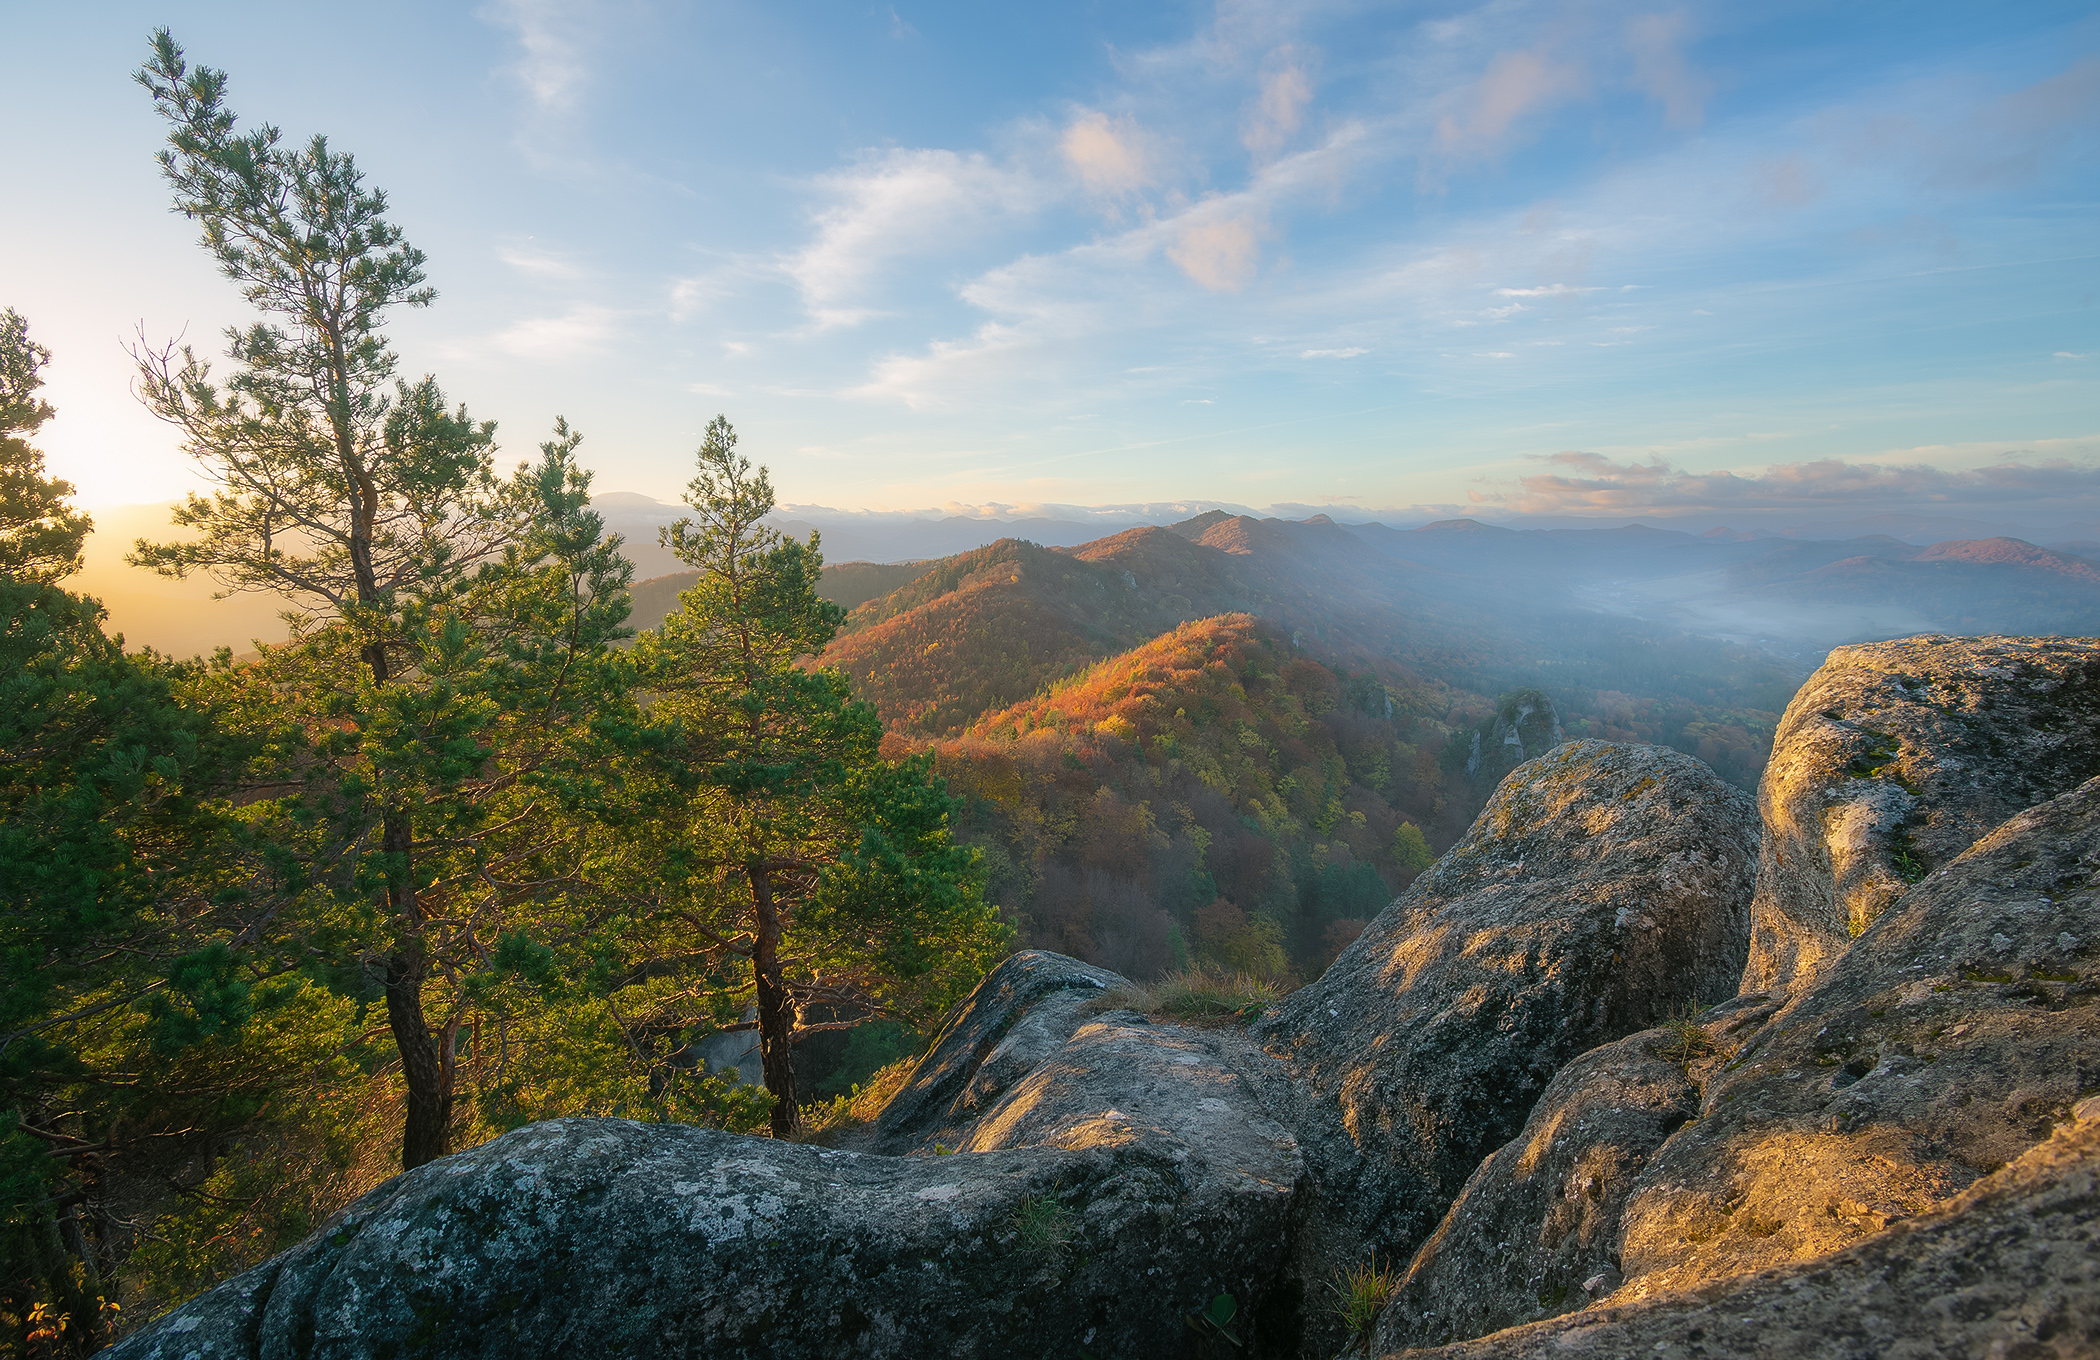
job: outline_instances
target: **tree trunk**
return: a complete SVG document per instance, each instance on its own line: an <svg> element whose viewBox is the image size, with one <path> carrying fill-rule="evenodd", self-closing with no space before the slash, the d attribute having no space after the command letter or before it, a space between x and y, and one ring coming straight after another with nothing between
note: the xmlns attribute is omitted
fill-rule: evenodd
<svg viewBox="0 0 2100 1360"><path fill-rule="evenodd" d="M389 1024L400 1057L407 1097L401 1156L402 1170L410 1170L446 1154L454 1095L454 1026L448 1026L442 1039L432 1034L423 1008L422 986L428 966L421 938L423 920L414 885L413 825L406 807L390 804L382 817L382 851L392 860L386 889L388 908L397 921L397 944L387 960L385 994ZM375 640L365 648L364 657L377 685L385 685L391 676L384 642ZM368 587L369 561L358 559L361 596L377 594Z"/></svg>
<svg viewBox="0 0 2100 1360"><path fill-rule="evenodd" d="M405 866L399 879L388 884L389 903L400 923L401 935L387 961L385 992L389 1024L400 1057L408 1097L402 1147L402 1168L409 1171L446 1153L454 1094L450 1027L443 1039L431 1033L422 1004L422 986L427 968L420 935L421 919ZM406 812L395 808L385 815L383 847L389 855L406 856L411 846L411 829Z"/></svg>
<svg viewBox="0 0 2100 1360"><path fill-rule="evenodd" d="M771 1116L771 1133L776 1138L790 1137L800 1129L792 1055L794 1012L785 985L779 957L781 929L766 870L754 867L749 873L757 926L753 958L756 981L761 1060L767 1088L776 1100Z"/></svg>
<svg viewBox="0 0 2100 1360"><path fill-rule="evenodd" d="M446 1153L453 1097L451 1064L438 1038L430 1032L421 1005L423 959L420 947L408 942L387 958L386 998L389 1022L401 1060L407 1095L401 1159L402 1168L409 1171Z"/></svg>

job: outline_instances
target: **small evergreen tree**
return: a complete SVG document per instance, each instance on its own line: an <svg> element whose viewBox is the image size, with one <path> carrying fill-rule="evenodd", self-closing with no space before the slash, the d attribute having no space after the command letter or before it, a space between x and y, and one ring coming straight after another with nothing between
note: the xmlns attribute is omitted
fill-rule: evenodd
<svg viewBox="0 0 2100 1360"><path fill-rule="evenodd" d="M684 791L650 839L665 852L650 873L664 913L703 941L726 988L753 1000L775 1136L788 1136L799 1127L792 1050L797 1034L850 1021L810 1021L802 1012L816 1003L921 1023L960 996L1009 945L1008 933L983 897L977 851L955 845L948 823L955 805L922 758L892 763L881 758L881 724L871 708L853 700L843 674L806 663L834 637L844 612L815 593L822 564L817 535L802 543L763 524L775 503L767 473L735 453L736 436L726 418L710 423L686 498L696 515L663 531L663 542L701 575L659 632L644 635L639 649L646 681L658 695L657 715L678 725L671 770Z"/></svg>

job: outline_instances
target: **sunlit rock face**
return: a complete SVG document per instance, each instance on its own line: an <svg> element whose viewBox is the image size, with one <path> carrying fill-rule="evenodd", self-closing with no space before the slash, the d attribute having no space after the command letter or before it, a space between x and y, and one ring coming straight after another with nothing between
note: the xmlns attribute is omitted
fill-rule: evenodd
<svg viewBox="0 0 2100 1360"><path fill-rule="evenodd" d="M1673 1134L1699 1116L1705 1084L1733 1048L1770 1018L1777 1005L1762 995L1726 1001L1691 1021L1651 1029L1591 1050L1561 1068L1535 1106L1521 1133L1476 1169L1432 1237L1420 1248L1378 1326L1375 1350L1380 1353L1465 1339L1583 1308L1619 1287L1621 1211L1648 1162Z"/></svg>
<svg viewBox="0 0 2100 1360"><path fill-rule="evenodd" d="M1781 989L1812 980L1917 879L1951 861L2007 817L2100 775L2100 642L2091 639L1953 638L1927 637L1837 649L1799 691L1784 713L1758 795L1765 829L1751 953L1741 988L1747 992Z"/></svg>
<svg viewBox="0 0 2100 1360"><path fill-rule="evenodd" d="M590 1119L542 1122L396 1178L272 1263L198 1299L111 1353L118 1357L565 1357L581 1355L728 1357L1182 1355L1203 1335L1229 1330L1244 1354L1295 1355L1302 1326L1300 1295L1284 1271L1300 1162L1294 1139L1255 1100L1247 1069L1270 1061L1242 1037L1151 1025L1129 1010L1080 1011L1122 978L1058 956L1026 953L994 972L921 1065L918 1103L900 1110L894 1134L918 1111L934 1130L1008 1040L1005 1073L975 1093L984 1115L961 1126L964 1151L880 1156L677 1126ZM1219 1295L1232 1298L1228 1326L1214 1326ZM1040 1005L1053 1022L1040 1034L1027 1023Z"/></svg>
<svg viewBox="0 0 2100 1360"><path fill-rule="evenodd" d="M1305 1151L1324 1230L1343 1235L1324 1251L1341 1264L1371 1254L1402 1258L1427 1236L1483 1157L1515 1136L1556 1070L1581 1052L1660 1022L1679 1007L1733 996L1744 956L1758 836L1752 801L1695 759L1661 747L1578 740L1517 768L1505 778L1465 838L1380 916L1319 980L1294 994L1258 1031L1294 1079L1280 1094Z"/></svg>
<svg viewBox="0 0 2100 1360"><path fill-rule="evenodd" d="M1856 1357L2018 1356L2034 1360L2081 1360L2100 1352L2100 1126L2100 1100L2091 1100L2049 1140L1940 1208L1813 1263L1757 1273L1650 1299L1616 1297L1602 1306L1434 1350L1410 1351L1411 1360L1621 1360L1633 1356L1680 1360L1702 1357L1782 1357L1786 1360L1852 1360Z"/></svg>
<svg viewBox="0 0 2100 1360"><path fill-rule="evenodd" d="M2100 1082L2100 778L2014 817L1897 899L1811 990L1801 992L1709 1082L1702 1113L1650 1161L1626 1206L1620 1260L1628 1291L1654 1293L1827 1254L1945 1200L2047 1137L2081 1096Z"/></svg>

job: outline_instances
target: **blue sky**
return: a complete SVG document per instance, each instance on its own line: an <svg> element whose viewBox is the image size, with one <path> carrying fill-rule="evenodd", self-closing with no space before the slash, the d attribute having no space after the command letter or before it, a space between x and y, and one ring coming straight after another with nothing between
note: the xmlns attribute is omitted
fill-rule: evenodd
<svg viewBox="0 0 2100 1360"><path fill-rule="evenodd" d="M0 236L0 294L55 351L45 448L90 504L157 500L196 482L186 461L128 394L127 337L212 339L240 307L167 202L151 161L161 132L130 74L153 24L168 23L196 61L229 69L237 111L351 149L430 263L439 303L393 323L407 370L432 372L523 455L561 413L582 429L601 487L675 498L706 419L726 412L787 502L866 510L1215 501L1373 513L1446 506L1483 514L1774 515L1869 503L2100 521L2100 25L2090 4L1680 4L773 5L624 0L382 4L224 3L0 4L0 100L15 134Z"/></svg>

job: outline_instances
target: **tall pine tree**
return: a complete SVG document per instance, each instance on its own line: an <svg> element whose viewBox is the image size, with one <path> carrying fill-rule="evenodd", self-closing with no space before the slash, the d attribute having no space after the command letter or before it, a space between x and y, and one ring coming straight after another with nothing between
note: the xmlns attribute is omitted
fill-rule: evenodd
<svg viewBox="0 0 2100 1360"><path fill-rule="evenodd" d="M881 757L882 726L871 708L853 700L843 673L807 664L835 635L844 613L816 593L822 562L817 536L801 543L764 524L775 502L767 473L735 453L736 434L719 416L708 427L686 498L696 515L663 531L663 543L700 574L674 614L639 646L645 681L657 693L655 716L676 725L673 767L689 791L649 838L660 851L649 873L659 915L695 933L754 1007L775 1136L788 1136L799 1127L792 1046L799 1035L874 1014L923 1023L967 990L1010 944L1010 934L984 899L976 851L954 843L948 819L955 806L923 758L892 763Z"/></svg>

